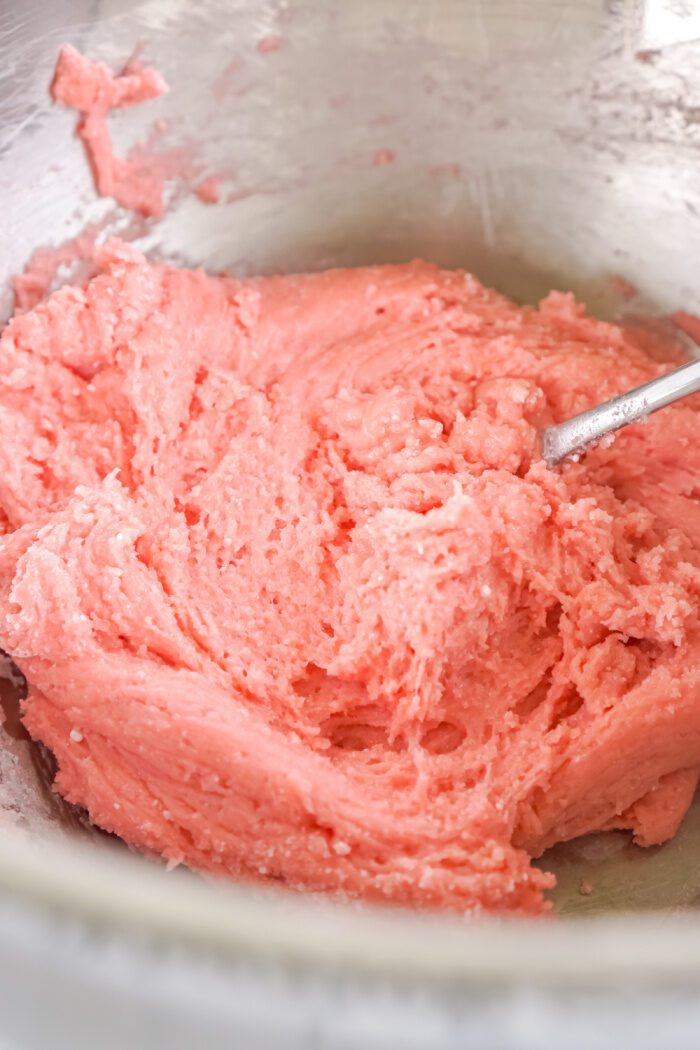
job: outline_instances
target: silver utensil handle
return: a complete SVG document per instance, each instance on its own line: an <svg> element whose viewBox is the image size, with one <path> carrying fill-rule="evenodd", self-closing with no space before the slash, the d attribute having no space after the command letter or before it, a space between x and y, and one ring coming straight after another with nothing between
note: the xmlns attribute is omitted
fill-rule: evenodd
<svg viewBox="0 0 700 1050"><path fill-rule="evenodd" d="M550 467L573 456L624 426L642 419L681 398L700 391L700 360L695 360L626 393L620 395L557 425L547 428L543 433L543 458Z"/></svg>

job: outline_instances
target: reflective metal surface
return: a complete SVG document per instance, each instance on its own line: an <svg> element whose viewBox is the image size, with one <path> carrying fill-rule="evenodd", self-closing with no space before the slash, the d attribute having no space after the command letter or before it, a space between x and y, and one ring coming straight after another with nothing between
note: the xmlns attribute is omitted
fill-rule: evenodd
<svg viewBox="0 0 700 1050"><path fill-rule="evenodd" d="M622 276L637 287L645 310L699 309L700 293L696 261L700 256L700 4L692 0L402 0L199 0L63 0L53 3L4 0L0 17L0 285L21 268L35 246L62 242L92 220L126 233L159 257L235 272L282 271L423 257L474 270L483 280L524 301L533 301L554 287L573 290L596 314L610 315L618 303L610 277ZM82 151L72 135L74 115L51 106L47 92L58 47L64 41L118 66L139 42L172 85L167 97L111 117L116 147L124 151L160 119L159 148L183 148L201 175L221 175L223 202L213 208L174 187L170 210L161 224L137 223L95 198ZM700 819L694 810L675 843L643 854L617 833L562 847L543 859L561 876L555 898L562 913L689 906L700 892ZM58 884L62 860L14 845L10 835L0 854L0 885L6 893L83 917L99 913L110 930L123 923L125 907L148 931L150 914L134 882L128 902L118 896L118 880L97 882L92 865L76 852L72 877ZM28 805L39 784L23 740L12 740L1 763L0 805L8 819L45 839L53 822L47 803ZM615 926L615 973L657 981L672 974L676 926L655 925L650 933L657 953L643 954L640 919ZM518 935L545 959L569 959L571 980L596 977L596 951L564 925L551 935L552 955L530 928ZM512 981L512 945L481 930L477 936L456 919L452 933L488 956L488 973ZM168 910L168 930L194 950L193 923L206 932L205 905L187 897L189 913ZM233 952L250 950L231 928L245 921L249 890L235 889L228 897L222 936ZM343 919L333 936L353 939L356 960L368 962L375 947ZM310 950L306 923L298 917L289 929L298 957ZM689 948L677 958L689 980L697 980L699 960ZM441 976L440 932L429 942L436 979ZM178 894L155 867L147 874ZM591 895L579 893L581 878L592 881ZM270 36L279 40L275 49L257 47ZM700 923L691 919L700 944Z"/></svg>
<svg viewBox="0 0 700 1050"><path fill-rule="evenodd" d="M608 276L622 274L658 307L692 309L699 296L692 263L700 248L700 191L696 168L700 137L700 50L696 0L497 0L487 3L476 0L326 0L320 3L295 1L203 0L195 6L178 0L65 0L51 4L5 4L0 70L0 191L10 204L0 216L1 278L16 271L36 244L59 240L111 207L95 200L80 147L71 137L73 115L50 106L47 92L58 45L68 39L91 54L119 65L139 41L172 85L166 98L112 117L117 144L131 143L159 116L171 125L163 143L192 145L204 170L226 175L223 189L235 199L214 209L185 196L144 242L170 256L220 269L278 270L426 256L443 263L468 266L494 285L523 299L534 299L556 286L573 290L601 313L613 306ZM255 44L272 34L282 41L278 50L260 53ZM376 166L377 151L391 151L393 163Z"/></svg>

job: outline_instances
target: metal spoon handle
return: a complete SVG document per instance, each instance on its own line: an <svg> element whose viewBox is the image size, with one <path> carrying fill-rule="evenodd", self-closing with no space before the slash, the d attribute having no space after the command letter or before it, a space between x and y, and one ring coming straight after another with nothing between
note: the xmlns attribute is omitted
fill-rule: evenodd
<svg viewBox="0 0 700 1050"><path fill-rule="evenodd" d="M547 428L543 433L543 457L548 466L554 466L565 459L583 451L590 445L628 424L638 421L681 398L700 391L700 360L695 360L664 375L554 426Z"/></svg>

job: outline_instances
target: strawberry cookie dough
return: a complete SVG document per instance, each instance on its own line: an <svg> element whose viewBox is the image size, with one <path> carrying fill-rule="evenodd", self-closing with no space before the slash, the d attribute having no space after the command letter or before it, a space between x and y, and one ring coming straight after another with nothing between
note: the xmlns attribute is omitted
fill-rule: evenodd
<svg viewBox="0 0 700 1050"><path fill-rule="evenodd" d="M700 503L700 416L687 401L621 433L614 444L554 473L537 458L539 429L657 374L661 369L619 329L588 318L569 296L553 293L537 309L517 307L470 276L423 263L239 281L151 264L131 248L111 240L97 258L101 272L83 289L67 287L8 325L0 341L0 643L28 678L24 723L57 757L56 790L126 841L201 870L372 899L458 909L541 913L552 878L530 864L547 846L597 828L629 827L642 845L672 836L694 792L700 760Z"/></svg>

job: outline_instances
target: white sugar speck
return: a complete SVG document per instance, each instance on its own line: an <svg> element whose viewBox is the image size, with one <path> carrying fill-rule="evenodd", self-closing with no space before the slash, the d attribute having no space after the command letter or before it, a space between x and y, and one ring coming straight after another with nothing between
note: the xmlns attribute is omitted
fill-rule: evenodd
<svg viewBox="0 0 700 1050"><path fill-rule="evenodd" d="M76 729L72 729L69 734L70 738L73 742L79 743L83 741L84 738L82 733Z"/></svg>
<svg viewBox="0 0 700 1050"><path fill-rule="evenodd" d="M346 856L351 852L351 848L349 844L343 841L337 841L333 843L333 849L336 854L342 856Z"/></svg>
<svg viewBox="0 0 700 1050"><path fill-rule="evenodd" d="M483 584L480 589L481 596L484 598L490 597L492 593L492 588L487 584Z"/></svg>

